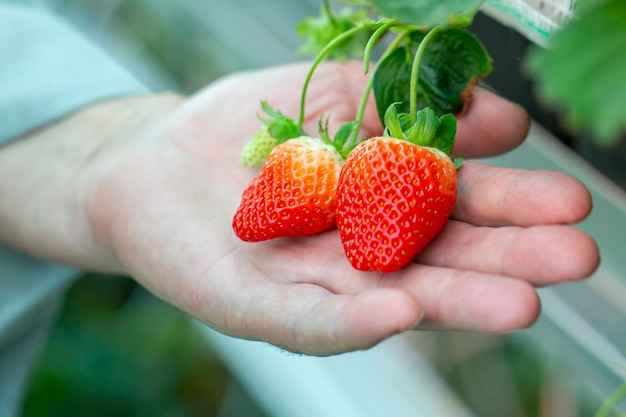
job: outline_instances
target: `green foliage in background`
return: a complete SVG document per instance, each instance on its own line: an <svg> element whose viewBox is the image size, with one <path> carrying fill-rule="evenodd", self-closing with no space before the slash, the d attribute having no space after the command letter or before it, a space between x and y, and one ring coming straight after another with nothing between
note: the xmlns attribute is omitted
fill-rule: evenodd
<svg viewBox="0 0 626 417"><path fill-rule="evenodd" d="M528 68L538 81L539 95L549 104L561 109L568 124L574 129L588 128L601 144L614 145L626 130L626 6L625 0L589 1L580 3L579 18L568 24L551 38L549 49L536 49L528 59Z"/></svg>
<svg viewBox="0 0 626 417"><path fill-rule="evenodd" d="M356 10L349 8L344 8L336 12L331 11L327 3L325 3L319 16L308 17L296 27L296 34L301 37L307 40L297 52L304 54L316 54L325 47L328 43L341 34L355 27L357 23L367 20L367 11L362 9ZM338 45L328 54L327 58L339 61L344 61L351 57L359 57L363 55L363 51L373 31L362 31L346 41Z"/></svg>
<svg viewBox="0 0 626 417"><path fill-rule="evenodd" d="M89 276L82 279L70 292L59 320L38 364L23 410L23 417L55 416L72 417L138 416L186 417L215 415L220 405L228 377L228 373L208 344L199 334L195 325L188 316L153 297L128 279L104 276Z"/></svg>
<svg viewBox="0 0 626 417"><path fill-rule="evenodd" d="M548 48L535 48L526 61L529 72L537 81L537 95L548 105L560 110L565 124L577 132L588 130L600 145L615 145L626 132L626 67L626 0L581 0L576 3L576 17L550 38ZM359 4L373 9L386 16L427 29L436 25L446 25L452 27L463 27L469 24L483 1L429 0L339 0L346 3Z"/></svg>
<svg viewBox="0 0 626 417"><path fill-rule="evenodd" d="M467 26L471 21L480 6L485 1L481 0L371 0L371 3L383 14L389 17L396 18L404 23L413 24L427 28L439 25L460 26Z"/></svg>

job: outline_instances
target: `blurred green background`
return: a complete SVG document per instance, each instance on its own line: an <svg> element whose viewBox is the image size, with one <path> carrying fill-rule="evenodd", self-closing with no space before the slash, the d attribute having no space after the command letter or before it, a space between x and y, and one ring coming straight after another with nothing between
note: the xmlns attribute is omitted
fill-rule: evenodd
<svg viewBox="0 0 626 417"><path fill-rule="evenodd" d="M193 416L218 415L230 381L229 374L206 342L202 340L190 318L147 293L127 278L95 275L86 275L71 289L58 322L37 368L23 412L24 416Z"/></svg>

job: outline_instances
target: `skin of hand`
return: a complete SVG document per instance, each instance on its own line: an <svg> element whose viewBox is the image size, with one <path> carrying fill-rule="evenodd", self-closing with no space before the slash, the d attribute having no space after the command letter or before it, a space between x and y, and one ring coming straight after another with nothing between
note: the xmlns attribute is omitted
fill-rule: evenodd
<svg viewBox="0 0 626 417"><path fill-rule="evenodd" d="M308 238L286 238L250 244L236 238L230 225L244 188L258 172L241 166L237 159L244 142L258 129L261 99L287 115L296 118L301 87L309 65L296 64L277 68L238 73L219 80L189 98L172 95L125 97L94 105L0 148L0 241L38 257L93 270L126 273L157 296L178 307L217 330L236 337L265 341L293 352L323 356L370 347L395 334L414 328L459 329L484 332L506 332L530 326L539 315L540 305L536 287L585 278L599 265L598 249L592 238L571 225L584 219L591 210L591 196L581 182L558 172L505 169L466 161L459 172L459 199L448 226L409 267L392 274L365 273L352 269L345 256L336 229ZM499 154L519 146L527 134L530 121L522 108L480 88L474 88L470 101L458 118L457 152L468 158ZM358 63L328 64L318 67L307 96L306 132L316 133L318 116L331 114L331 131L354 116L366 80ZM372 104L367 110L361 133L370 137L383 132Z"/></svg>

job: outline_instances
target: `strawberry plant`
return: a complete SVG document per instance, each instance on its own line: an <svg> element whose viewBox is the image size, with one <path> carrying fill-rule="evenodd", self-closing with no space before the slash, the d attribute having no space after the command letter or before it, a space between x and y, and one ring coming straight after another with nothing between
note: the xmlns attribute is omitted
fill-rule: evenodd
<svg viewBox="0 0 626 417"><path fill-rule="evenodd" d="M345 0L353 5L335 13L327 0L323 0L320 18L306 20L298 29L299 34L307 37L305 50L316 54L303 85L298 119L290 119L263 102L263 110L271 117L242 151L242 162L248 166L262 165L261 170L246 189L233 220L234 233L244 241L261 241L280 237L313 235L337 226L348 260L356 269L393 272L407 265L444 227L453 209L457 195L456 172L461 163L452 159L456 129L455 113L462 109L467 91L478 77L491 72L491 60L481 43L465 29L481 1L440 2L407 0L388 2L380 0ZM306 109L306 95L311 78L320 63L327 59L344 59L350 56L362 56L363 72L370 77L353 120L343 125L332 140L327 130L328 120L319 122L320 128L316 135L303 131ZM360 138L359 133L368 98L373 93L380 119L385 128L382 137ZM379 44L385 46L376 64L371 64L374 49Z"/></svg>
<svg viewBox="0 0 626 417"><path fill-rule="evenodd" d="M576 8L576 18L565 24L563 28L553 35L549 41L549 49L534 49L526 61L526 66L532 75L537 78L539 96L548 104L560 111L569 127L579 131L585 129L591 132L599 144L607 146L616 145L626 131L626 85L623 78L626 73L626 60L623 55L626 48L626 3L622 0L578 0Z"/></svg>

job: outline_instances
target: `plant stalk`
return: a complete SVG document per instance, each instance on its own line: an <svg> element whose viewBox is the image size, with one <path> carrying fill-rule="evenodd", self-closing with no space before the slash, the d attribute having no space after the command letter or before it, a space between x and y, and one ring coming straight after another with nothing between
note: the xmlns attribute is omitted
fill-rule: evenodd
<svg viewBox="0 0 626 417"><path fill-rule="evenodd" d="M609 417L614 409L620 402L626 398L626 382L625 382L617 388L609 397L595 415L594 417Z"/></svg>
<svg viewBox="0 0 626 417"><path fill-rule="evenodd" d="M375 31L370 38L367 43L364 51L363 68L363 73L366 74L369 72L369 66L372 52L374 47L380 38L392 27L398 24L397 21L392 19L381 26Z"/></svg>
<svg viewBox="0 0 626 417"><path fill-rule="evenodd" d="M417 108L417 91L419 76L419 71L422 58L429 44L432 40L442 28L442 26L436 26L426 34L420 43L415 55L412 65L410 84L410 109L409 113L412 121L415 122L418 109Z"/></svg>
<svg viewBox="0 0 626 417"><path fill-rule="evenodd" d="M337 45L353 36L359 32L365 30L369 30L378 25L378 23L374 24L368 24L355 27L337 36L322 49L313 62L305 79L301 95L300 106L300 112L298 120L298 127L301 129L304 122L305 114L305 108L306 94L312 77L316 69L330 51Z"/></svg>
<svg viewBox="0 0 626 417"><path fill-rule="evenodd" d="M357 136L361 126L365 111L369 98L369 96L373 88L373 80L374 76L372 74L369 78L361 98L355 121L356 121L349 143L353 143L357 140ZM389 45L382 54L380 59L381 61L399 45L405 37L409 34L410 30L407 30L398 35ZM364 57L364 73L367 74L369 67L369 61L370 59L369 54L371 54L371 47ZM382 34L382 32L378 36L379 38ZM387 29L393 26L392 24ZM372 37L377 33L375 32ZM396 24L395 20L393 23ZM384 27L383 25L380 29Z"/></svg>

